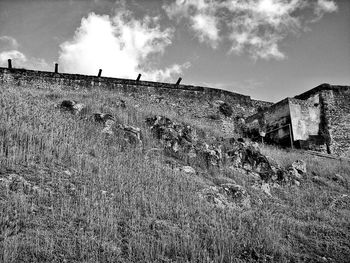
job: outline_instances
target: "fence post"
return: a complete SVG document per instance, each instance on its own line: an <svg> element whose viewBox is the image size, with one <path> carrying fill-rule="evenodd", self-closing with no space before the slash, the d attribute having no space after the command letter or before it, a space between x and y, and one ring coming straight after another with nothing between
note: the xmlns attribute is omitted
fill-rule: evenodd
<svg viewBox="0 0 350 263"><path fill-rule="evenodd" d="M99 69L98 76L99 77L101 77L102 71L102 69Z"/></svg>
<svg viewBox="0 0 350 263"><path fill-rule="evenodd" d="M55 73L58 73L58 63L55 63Z"/></svg>
<svg viewBox="0 0 350 263"><path fill-rule="evenodd" d="M11 59L8 59L8 69L12 69L12 63Z"/></svg>
<svg viewBox="0 0 350 263"><path fill-rule="evenodd" d="M180 76L175 85L179 85L182 79Z"/></svg>
<svg viewBox="0 0 350 263"><path fill-rule="evenodd" d="M140 81L141 75L142 74L138 74L138 76L136 80L137 82Z"/></svg>

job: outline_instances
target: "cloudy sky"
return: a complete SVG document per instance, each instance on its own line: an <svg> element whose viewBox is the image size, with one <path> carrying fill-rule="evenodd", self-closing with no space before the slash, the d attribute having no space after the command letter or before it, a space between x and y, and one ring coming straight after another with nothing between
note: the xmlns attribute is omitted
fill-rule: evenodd
<svg viewBox="0 0 350 263"><path fill-rule="evenodd" d="M96 75L99 68L103 68L103 76L109 76L135 79L140 72L143 80L153 80L174 82L181 76L184 84L201 85L224 89L252 96L253 98L277 102L287 96L293 96L323 83L350 85L350 0L344 0L147 0L129 0L125 1L105 0L0 0L0 66L7 66L7 58L12 58L14 67L43 70L53 70L53 63L58 62L62 72Z"/></svg>

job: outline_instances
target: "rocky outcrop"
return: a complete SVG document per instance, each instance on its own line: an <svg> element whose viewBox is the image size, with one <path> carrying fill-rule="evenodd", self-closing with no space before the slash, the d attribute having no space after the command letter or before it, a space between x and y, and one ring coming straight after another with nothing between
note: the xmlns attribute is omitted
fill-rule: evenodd
<svg viewBox="0 0 350 263"><path fill-rule="evenodd" d="M265 183L277 183L281 185L288 184L293 184L300 185L300 183L306 173L306 165L304 161L300 160L293 163L289 168L285 169L279 166L273 159L262 154L257 144L250 142L246 142L240 138L236 140L235 138L208 140L203 133L184 123L173 121L166 117L160 116L148 117L146 121L150 127L154 137L158 139L163 146L165 154L180 160L190 167L197 167L209 170L220 170L224 167L228 167L234 170L239 169L244 171L255 179L260 180L263 185L262 189L267 195L271 196L269 186Z"/></svg>
<svg viewBox="0 0 350 263"><path fill-rule="evenodd" d="M143 146L141 129L137 127L122 124L118 122L116 117L109 113L94 113L90 116L86 117L86 119L103 125L102 134L111 135L115 135L116 133L121 134L122 139L129 144L134 145L141 147ZM77 102L73 100L64 100L59 104L60 109L64 110L76 115L82 113L87 113L87 107L83 104ZM120 103L121 107L126 108L125 101L121 100Z"/></svg>

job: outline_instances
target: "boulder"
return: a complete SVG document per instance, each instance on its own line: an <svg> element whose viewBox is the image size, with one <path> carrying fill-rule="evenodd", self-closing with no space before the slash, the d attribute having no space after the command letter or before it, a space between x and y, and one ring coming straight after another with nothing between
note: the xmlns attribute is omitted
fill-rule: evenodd
<svg viewBox="0 0 350 263"><path fill-rule="evenodd" d="M297 172L301 175L306 174L307 170L306 169L306 163L302 160L297 160L292 163L291 167L297 170Z"/></svg>
<svg viewBox="0 0 350 263"><path fill-rule="evenodd" d="M293 162L291 166L286 169L286 172L291 180L292 181L296 180L299 181L304 177L307 171L306 170L306 164L304 161L300 160L295 160L297 161Z"/></svg>
<svg viewBox="0 0 350 263"><path fill-rule="evenodd" d="M142 136L141 129L137 127L133 127L133 126L119 124L118 127L123 133L124 140L129 143L133 145L135 145L142 146L143 142L142 141Z"/></svg>
<svg viewBox="0 0 350 263"><path fill-rule="evenodd" d="M76 102L77 101L71 100L63 100L59 106L61 110L67 111L73 114L77 114L82 113L85 109L86 111L86 106L84 104Z"/></svg>

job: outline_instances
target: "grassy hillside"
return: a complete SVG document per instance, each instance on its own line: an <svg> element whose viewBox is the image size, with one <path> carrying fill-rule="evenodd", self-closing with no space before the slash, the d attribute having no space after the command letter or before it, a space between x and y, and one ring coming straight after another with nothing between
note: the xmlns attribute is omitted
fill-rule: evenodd
<svg viewBox="0 0 350 263"><path fill-rule="evenodd" d="M203 170L194 174L171 168L166 157L161 154L144 155L147 150L160 147L145 123L146 117L158 114L189 123L205 131L208 136L219 136L221 131L202 121L183 116L114 92L102 90L89 92L0 85L0 262L350 262L350 195L349 191L350 169L349 163L307 156L299 152L289 152L265 146L262 151L273 158L282 166L287 166L297 159L306 160L308 172L300 186L287 186L271 185L271 197L256 187L247 173L226 166L214 173ZM62 112L55 106L64 99L74 99L89 106L89 112L108 112L117 117L119 122L142 128L144 140L144 151L129 145L117 134L113 137L101 134L102 127L88 119ZM251 198L251 206L243 209L225 209L214 206L199 196L200 190L226 182L235 182L243 186ZM121 99L126 102L126 109L118 106Z"/></svg>

